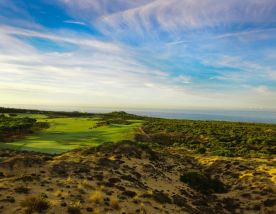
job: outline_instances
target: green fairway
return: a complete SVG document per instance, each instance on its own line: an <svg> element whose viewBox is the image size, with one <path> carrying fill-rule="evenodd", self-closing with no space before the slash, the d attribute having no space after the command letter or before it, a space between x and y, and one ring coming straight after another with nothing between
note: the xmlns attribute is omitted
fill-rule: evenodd
<svg viewBox="0 0 276 214"><path fill-rule="evenodd" d="M133 121L133 123L129 125L119 125L113 124L96 128L93 128L99 118L52 118L48 119L42 116L36 117L38 121L50 123L50 128L41 131L32 135L28 136L24 139L9 143L1 143L0 148L10 148L20 150L24 150L42 152L55 154L82 147L98 145L107 142L117 142L123 140L132 140L134 136L135 129L141 125L142 121Z"/></svg>

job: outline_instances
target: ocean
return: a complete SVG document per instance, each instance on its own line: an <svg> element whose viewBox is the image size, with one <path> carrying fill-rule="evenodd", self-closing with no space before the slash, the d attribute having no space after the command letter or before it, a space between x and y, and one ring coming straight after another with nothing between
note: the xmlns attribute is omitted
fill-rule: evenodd
<svg viewBox="0 0 276 214"><path fill-rule="evenodd" d="M268 123L272 123L276 124L276 112L258 111L230 111L198 110L155 110L157 111L152 110L148 111L144 110L127 110L127 112L143 116L147 116L164 118L177 119L201 120L209 120L224 121L247 122Z"/></svg>
<svg viewBox="0 0 276 214"><path fill-rule="evenodd" d="M79 111L93 113L106 113L114 111L126 111L126 112L142 116L146 116L163 118L176 119L203 120L229 121L242 122L272 123L276 125L276 111L246 110L240 111L242 110L190 110L184 109L172 110L148 109L141 109L119 108L111 108L77 107L53 106L26 106L5 106L8 107L15 107L33 109L49 110L64 111Z"/></svg>
<svg viewBox="0 0 276 214"><path fill-rule="evenodd" d="M241 122L246 122L267 123L271 123L276 124L276 111L249 111L227 110L180 110L182 109L177 110L143 109L123 109L101 108L87 108L82 110L91 113L95 112L96 113L101 113L99 112L105 113L115 111L126 111L126 112L142 116L146 116L163 118L174 119L202 120L228 121Z"/></svg>

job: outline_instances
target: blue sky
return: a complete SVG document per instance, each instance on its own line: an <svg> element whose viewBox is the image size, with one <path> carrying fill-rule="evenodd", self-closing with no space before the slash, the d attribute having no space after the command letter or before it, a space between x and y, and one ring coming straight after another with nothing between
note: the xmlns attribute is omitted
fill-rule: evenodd
<svg viewBox="0 0 276 214"><path fill-rule="evenodd" d="M259 109L276 110L276 0L139 0L133 1L125 0L0 0L0 105L46 105L110 107L216 109Z"/></svg>

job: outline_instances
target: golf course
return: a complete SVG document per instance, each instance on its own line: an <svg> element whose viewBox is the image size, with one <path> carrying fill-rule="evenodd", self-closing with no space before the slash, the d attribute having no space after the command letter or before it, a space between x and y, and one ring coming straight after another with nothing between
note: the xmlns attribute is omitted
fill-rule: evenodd
<svg viewBox="0 0 276 214"><path fill-rule="evenodd" d="M28 151L32 151L53 154L59 154L70 150L79 148L99 145L105 142L118 142L124 140L132 140L134 137L135 129L141 125L142 121L138 120L130 120L129 125L119 124L110 124L98 127L95 127L100 118L96 117L71 117L49 118L45 115L39 114L29 114L28 116L37 120L37 122L45 123L49 123L49 128L42 129L17 140L10 142L0 144L0 148L5 148ZM26 116L25 114L19 114L16 116L21 118Z"/></svg>

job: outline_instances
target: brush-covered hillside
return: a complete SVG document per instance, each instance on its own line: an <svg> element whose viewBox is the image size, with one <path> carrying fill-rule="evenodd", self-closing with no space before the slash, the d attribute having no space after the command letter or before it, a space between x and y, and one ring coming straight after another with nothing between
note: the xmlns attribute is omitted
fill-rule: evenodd
<svg viewBox="0 0 276 214"><path fill-rule="evenodd" d="M169 120L165 119L142 117L121 112L115 112L107 114L97 114L42 111L2 108L0 115L0 213L8 214L51 213L71 214L88 213L189 213L193 214L254 213L274 214L276 209L276 125L270 124L242 123L207 121Z"/></svg>

